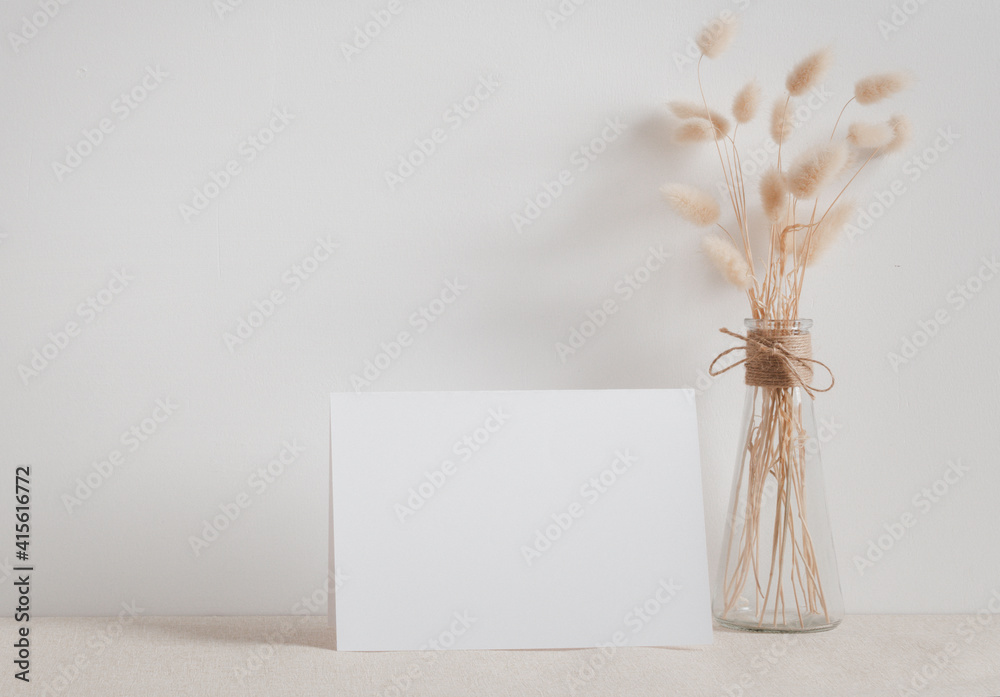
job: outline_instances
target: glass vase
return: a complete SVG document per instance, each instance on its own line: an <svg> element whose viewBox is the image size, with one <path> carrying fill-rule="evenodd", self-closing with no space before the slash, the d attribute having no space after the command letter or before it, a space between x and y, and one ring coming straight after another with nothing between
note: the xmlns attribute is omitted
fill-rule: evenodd
<svg viewBox="0 0 1000 697"><path fill-rule="evenodd" d="M810 320L747 320L746 398L717 581L713 599L713 615L719 624L730 628L770 632L811 632L835 628L843 619L843 602L827 507L813 402L808 385L812 376L809 344ZM805 380L792 375L783 381L780 366L775 376L774 354L750 350L760 346L794 346L794 352L809 357L791 364L804 367Z"/></svg>

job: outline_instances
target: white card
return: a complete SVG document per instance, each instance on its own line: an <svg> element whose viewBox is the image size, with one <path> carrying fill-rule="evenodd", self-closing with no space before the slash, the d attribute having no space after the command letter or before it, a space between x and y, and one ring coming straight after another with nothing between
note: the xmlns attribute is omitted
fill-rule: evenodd
<svg viewBox="0 0 1000 697"><path fill-rule="evenodd" d="M339 650L522 649L591 647L601 645L674 646L712 643L711 620L694 394L684 390L566 390L556 391L367 393L331 395L331 422L334 573L338 579L334 609Z"/></svg>

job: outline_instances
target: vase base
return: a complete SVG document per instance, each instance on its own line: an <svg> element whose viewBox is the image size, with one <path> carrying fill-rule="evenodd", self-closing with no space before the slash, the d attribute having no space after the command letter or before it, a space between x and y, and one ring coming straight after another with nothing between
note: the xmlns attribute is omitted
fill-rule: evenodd
<svg viewBox="0 0 1000 697"><path fill-rule="evenodd" d="M841 620L835 620L827 621L821 617L819 621L813 623L805 622L803 624L795 623L781 624L777 625L762 623L755 619L750 619L746 622L735 619L723 619L715 616L715 622L722 627L733 630L763 633L814 633L832 630L841 624Z"/></svg>

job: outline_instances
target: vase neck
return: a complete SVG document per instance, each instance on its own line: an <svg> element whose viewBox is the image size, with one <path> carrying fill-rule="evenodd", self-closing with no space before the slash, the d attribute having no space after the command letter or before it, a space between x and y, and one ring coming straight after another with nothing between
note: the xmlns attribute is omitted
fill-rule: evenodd
<svg viewBox="0 0 1000 697"><path fill-rule="evenodd" d="M813 323L811 319L798 318L792 319L772 319L768 318L762 319L748 318L744 320L744 325L748 331L769 334L781 334L794 335L809 334Z"/></svg>

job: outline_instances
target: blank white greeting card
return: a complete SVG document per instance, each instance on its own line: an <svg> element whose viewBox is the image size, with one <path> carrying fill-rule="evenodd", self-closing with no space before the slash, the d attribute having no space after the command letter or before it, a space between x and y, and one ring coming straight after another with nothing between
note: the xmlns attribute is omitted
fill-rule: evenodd
<svg viewBox="0 0 1000 697"><path fill-rule="evenodd" d="M611 646L673 646L711 643L711 621L694 394L688 390L566 390L560 391L345 393L331 395L333 564L338 584L332 606L339 650L518 649Z"/></svg>

